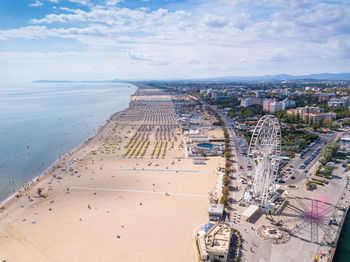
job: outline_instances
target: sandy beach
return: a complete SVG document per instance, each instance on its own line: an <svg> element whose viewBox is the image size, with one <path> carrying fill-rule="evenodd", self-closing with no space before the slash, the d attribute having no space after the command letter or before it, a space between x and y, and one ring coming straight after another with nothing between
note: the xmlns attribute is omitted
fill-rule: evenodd
<svg viewBox="0 0 350 262"><path fill-rule="evenodd" d="M150 89L140 90L131 98L130 109L114 114L95 136L64 157L37 182L4 205L0 212L0 259L7 261L195 261L194 229L207 221L208 191L215 189L217 178L217 168L223 164L223 157L212 157L206 161L206 165L194 165L191 159L186 158L183 143L170 97L159 90Z"/></svg>

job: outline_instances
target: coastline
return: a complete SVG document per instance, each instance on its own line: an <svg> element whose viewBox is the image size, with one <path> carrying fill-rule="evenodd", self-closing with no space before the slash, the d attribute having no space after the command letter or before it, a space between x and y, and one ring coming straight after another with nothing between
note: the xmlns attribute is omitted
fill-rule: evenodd
<svg viewBox="0 0 350 262"><path fill-rule="evenodd" d="M114 113L107 119L103 125L99 126L96 132L85 140L79 145L75 147L70 151L66 153L65 153L57 159L44 171L40 174L31 179L27 182L28 186L23 185L15 192L5 199L0 202L0 213L10 205L11 205L14 200L16 200L16 195L30 191L38 183L43 179L44 179L51 174L49 173L53 171L55 166L58 165L63 162L69 156L73 154L87 145L87 143L100 134L103 130L113 119L115 117L119 114L123 112L128 110L129 106L126 108L120 111ZM136 91L132 94L131 94L129 99L135 94L138 89L139 88L135 85L137 87Z"/></svg>
<svg viewBox="0 0 350 262"><path fill-rule="evenodd" d="M221 156L208 158L205 165L195 165L192 158L185 158L185 152L171 96L158 89L154 90L140 88L141 92L134 100L146 98L141 94L146 94L148 103L131 104L127 109L116 112L99 128L96 134L85 141L74 150L61 157L57 163L18 198L14 197L6 203L0 214L0 247L1 259L8 261L88 261L93 260L114 261L113 258L123 257L123 261L165 261L170 257L177 261L188 261L194 257L192 229L207 220L208 200L208 191L214 191L217 180L217 169L225 164ZM206 132L222 135L221 127ZM152 150L158 144L157 151ZM175 242L177 249L172 248ZM159 172L143 172L156 170Z"/></svg>

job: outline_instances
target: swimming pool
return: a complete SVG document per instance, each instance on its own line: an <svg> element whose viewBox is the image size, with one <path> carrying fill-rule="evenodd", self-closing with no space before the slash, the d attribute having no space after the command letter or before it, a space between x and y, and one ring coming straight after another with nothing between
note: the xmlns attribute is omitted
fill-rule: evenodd
<svg viewBox="0 0 350 262"><path fill-rule="evenodd" d="M210 143L200 143L196 145L199 146L197 147L212 149L216 146Z"/></svg>

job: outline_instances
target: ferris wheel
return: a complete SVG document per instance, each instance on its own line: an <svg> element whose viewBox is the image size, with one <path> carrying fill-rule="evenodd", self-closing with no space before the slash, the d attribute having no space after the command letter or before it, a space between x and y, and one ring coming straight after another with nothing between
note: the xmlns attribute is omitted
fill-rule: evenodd
<svg viewBox="0 0 350 262"><path fill-rule="evenodd" d="M271 202L271 198L276 191L275 180L279 167L281 148L281 133L279 121L274 115L264 115L258 122L255 128L249 145L248 156L252 166L251 175L253 179L252 186L252 197L257 204L262 207L268 207Z"/></svg>

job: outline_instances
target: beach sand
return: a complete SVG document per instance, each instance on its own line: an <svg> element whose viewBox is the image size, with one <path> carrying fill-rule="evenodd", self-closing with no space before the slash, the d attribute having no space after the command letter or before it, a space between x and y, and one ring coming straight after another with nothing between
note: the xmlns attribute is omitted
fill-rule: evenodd
<svg viewBox="0 0 350 262"><path fill-rule="evenodd" d="M183 139L176 134L168 136L169 142L164 157L150 156L157 132L155 128L145 133L144 140L151 140L144 156L123 157L125 146L133 135L137 134L145 120L138 109L132 108L114 115L96 135L63 159L34 185L4 205L0 212L0 259L8 261L153 261L196 261L196 250L194 244L194 229L208 220L208 191L215 189L217 177L216 170L223 162L223 157L213 157L206 161L206 165L194 165L191 159L185 159L185 151L181 145ZM163 118L152 120L154 125L162 124ZM170 147L170 140L176 137L173 148ZM38 188L42 188L42 197L38 197Z"/></svg>

